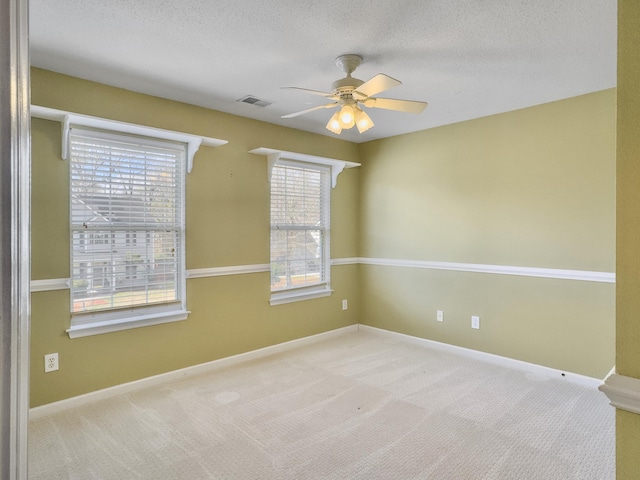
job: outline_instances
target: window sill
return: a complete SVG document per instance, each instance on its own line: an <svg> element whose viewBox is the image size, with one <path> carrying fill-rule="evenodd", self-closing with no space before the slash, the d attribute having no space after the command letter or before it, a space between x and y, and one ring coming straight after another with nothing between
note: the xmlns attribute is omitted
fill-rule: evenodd
<svg viewBox="0 0 640 480"><path fill-rule="evenodd" d="M73 316L72 319L72 325L66 330L70 338L77 338L89 336L154 325L185 320L191 312L181 309L169 311L140 314L136 314L130 311L118 318L113 318L113 312L103 315L104 320L98 320L101 318L98 314L94 318L99 319L90 322L73 324Z"/></svg>
<svg viewBox="0 0 640 480"><path fill-rule="evenodd" d="M272 306L306 300L325 297L331 295L334 291L324 286L322 288L314 289L308 289L296 291L297 290L291 290L272 293L270 300L270 305Z"/></svg>

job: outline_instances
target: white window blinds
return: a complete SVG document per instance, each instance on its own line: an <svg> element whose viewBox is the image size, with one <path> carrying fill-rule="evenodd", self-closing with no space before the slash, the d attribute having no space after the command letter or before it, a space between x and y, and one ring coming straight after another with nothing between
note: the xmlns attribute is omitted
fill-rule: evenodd
<svg viewBox="0 0 640 480"><path fill-rule="evenodd" d="M328 167L304 165L286 161L280 161L273 167L271 179L271 288L272 292L290 289L299 289L316 286L320 287L327 286L329 282L329 218L330 196L330 172Z"/></svg>
<svg viewBox="0 0 640 480"><path fill-rule="evenodd" d="M183 301L184 287L184 258L183 247L184 225L184 183L186 149L184 144L174 143L105 132L72 128L69 136L70 169L71 279L71 309L74 314L140 306L179 303Z"/></svg>

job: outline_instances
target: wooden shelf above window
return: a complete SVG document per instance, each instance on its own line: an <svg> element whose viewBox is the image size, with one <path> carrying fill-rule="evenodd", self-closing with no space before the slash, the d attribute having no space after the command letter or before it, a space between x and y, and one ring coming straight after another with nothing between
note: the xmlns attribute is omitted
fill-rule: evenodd
<svg viewBox="0 0 640 480"><path fill-rule="evenodd" d="M36 105L31 105L31 117L60 122L62 126L62 147L61 158L66 161L68 154L68 138L70 126L85 127L135 135L179 142L187 144L187 173L191 172L193 164L193 158L201 145L216 147L226 144L228 141L215 138L180 132L135 124L75 113Z"/></svg>
<svg viewBox="0 0 640 480"><path fill-rule="evenodd" d="M271 171L278 160L291 160L308 164L325 165L330 166L331 170L332 184L333 189L336 185L338 175L346 168L353 168L361 166L361 164L337 159L287 151L263 147L260 147L249 151L250 153L267 157L268 165L268 177L270 182L271 176Z"/></svg>

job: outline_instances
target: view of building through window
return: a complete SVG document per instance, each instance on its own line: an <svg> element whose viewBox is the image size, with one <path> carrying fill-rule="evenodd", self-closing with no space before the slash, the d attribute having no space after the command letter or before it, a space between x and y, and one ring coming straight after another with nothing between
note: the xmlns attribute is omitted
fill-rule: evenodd
<svg viewBox="0 0 640 480"><path fill-rule="evenodd" d="M71 166L71 229L72 279L71 292L73 313L151 304L175 302L180 299L182 223L182 209L184 154L184 145L148 143L97 132L73 130L70 136Z"/></svg>

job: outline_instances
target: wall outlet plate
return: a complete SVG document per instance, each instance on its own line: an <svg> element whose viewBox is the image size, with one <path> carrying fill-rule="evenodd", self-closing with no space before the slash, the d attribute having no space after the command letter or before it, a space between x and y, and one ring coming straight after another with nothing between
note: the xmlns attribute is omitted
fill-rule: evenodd
<svg viewBox="0 0 640 480"><path fill-rule="evenodd" d="M444 318L444 312L442 310L438 310L437 313L437 321L439 322L443 322Z"/></svg>
<svg viewBox="0 0 640 480"><path fill-rule="evenodd" d="M480 317L478 316L472 316L471 319L471 327L474 329L480 329Z"/></svg>
<svg viewBox="0 0 640 480"><path fill-rule="evenodd" d="M58 355L57 351L56 353L48 354L44 356L44 361L45 373L46 373L59 370Z"/></svg>
<svg viewBox="0 0 640 480"><path fill-rule="evenodd" d="M348 308L348 303L347 299L343 299L342 302L342 310L347 310Z"/></svg>

